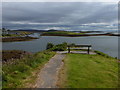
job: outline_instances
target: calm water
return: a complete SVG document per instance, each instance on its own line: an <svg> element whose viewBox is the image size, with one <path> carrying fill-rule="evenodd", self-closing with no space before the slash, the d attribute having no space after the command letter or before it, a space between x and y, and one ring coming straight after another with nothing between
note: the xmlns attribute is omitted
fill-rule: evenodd
<svg viewBox="0 0 120 90"><path fill-rule="evenodd" d="M48 42L55 43L53 44L58 44L64 42L79 44L90 44L92 45L92 49L94 50L98 50L103 52L109 55L114 57L118 57L118 37L112 36L102 36L86 37L66 37L50 36L45 36L43 37L39 37L41 38L31 41L15 42L7 42L3 43L3 50L23 50L32 52L36 52L41 51L46 49L46 46Z"/></svg>

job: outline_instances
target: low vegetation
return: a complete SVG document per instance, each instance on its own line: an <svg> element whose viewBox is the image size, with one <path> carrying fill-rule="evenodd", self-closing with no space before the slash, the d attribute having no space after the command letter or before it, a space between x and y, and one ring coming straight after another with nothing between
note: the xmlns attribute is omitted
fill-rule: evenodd
<svg viewBox="0 0 120 90"><path fill-rule="evenodd" d="M51 51L63 51L67 50L67 44L68 43L64 42L61 44L55 45L51 43L48 43L46 49L50 50Z"/></svg>
<svg viewBox="0 0 120 90"><path fill-rule="evenodd" d="M43 36L61 36L74 37L87 36L120 36L119 34L113 34L109 33L101 34L102 33L98 34L86 34L89 32L84 33L86 32L81 32L77 33L69 31L52 31L54 32L50 31L52 32L45 32L40 35Z"/></svg>
<svg viewBox="0 0 120 90"><path fill-rule="evenodd" d="M33 83L34 81L35 80L31 81L32 78L29 79L31 80L27 80L28 78L32 76L33 72L34 70L35 72L35 69L39 67L40 68L52 57L53 57L54 54L55 56L55 52L44 50L46 51L36 53L36 54L25 55L24 57L18 60L10 61L13 63L9 63L3 64L2 70L3 69L2 75L3 87L4 88L18 88L22 87L23 88L27 86L25 86L27 81L28 84L29 83Z"/></svg>
<svg viewBox="0 0 120 90"><path fill-rule="evenodd" d="M2 42L9 42L22 41L29 41L35 39L39 39L35 37L31 37L27 36L25 37L16 37L6 38L2 38Z"/></svg>
<svg viewBox="0 0 120 90"><path fill-rule="evenodd" d="M61 71L60 74L60 78L58 83L59 87L66 88L117 88L118 84L118 60L99 53L100 54L94 55L77 54L67 54L66 58L62 61L64 61L64 66Z"/></svg>
<svg viewBox="0 0 120 90"><path fill-rule="evenodd" d="M7 31L7 33L6 34L2 33L2 37L18 37L25 36L31 34L32 34L32 32L22 31Z"/></svg>
<svg viewBox="0 0 120 90"><path fill-rule="evenodd" d="M93 51L99 55L103 56L107 58L114 58L114 57L109 56L109 55L99 51ZM116 60L118 58L116 57L115 57Z"/></svg>
<svg viewBox="0 0 120 90"><path fill-rule="evenodd" d="M82 35L86 33L78 33L67 31L55 31L53 32L45 32L40 36L73 36Z"/></svg>
<svg viewBox="0 0 120 90"><path fill-rule="evenodd" d="M54 47L54 44L52 43L47 43L46 49L50 49Z"/></svg>
<svg viewBox="0 0 120 90"><path fill-rule="evenodd" d="M2 37L18 37L19 35L19 37L24 35L11 34L2 34Z"/></svg>
<svg viewBox="0 0 120 90"><path fill-rule="evenodd" d="M14 59L20 59L24 56L27 55L31 55L31 53L25 51L17 50L3 50L2 53L2 62L5 63L3 62L8 62Z"/></svg>

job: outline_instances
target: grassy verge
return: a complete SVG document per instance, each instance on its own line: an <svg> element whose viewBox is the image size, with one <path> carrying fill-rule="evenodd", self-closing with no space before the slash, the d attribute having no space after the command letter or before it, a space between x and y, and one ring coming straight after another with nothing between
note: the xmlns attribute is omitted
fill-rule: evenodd
<svg viewBox="0 0 120 90"><path fill-rule="evenodd" d="M25 86L27 81L27 83L29 83L33 82L35 80L35 76L34 75L34 79L33 81L33 77L32 77L35 71L35 70L39 70L37 69L41 67L54 55L55 55L55 52L49 51L42 51L44 52L39 52L33 55L28 55L23 58L22 59L18 61L17 59L16 61L14 60L15 61L11 64L4 64L2 68L3 68L3 73L1 74L3 74L2 78L3 84L3 88L18 88L22 87L23 88L27 86Z"/></svg>
<svg viewBox="0 0 120 90"><path fill-rule="evenodd" d="M66 59L65 57L64 63L65 63L63 68L60 73L60 78L58 83L59 87L66 88L66 87L69 88L116 88L118 84L118 66L117 59L116 59L109 57L104 56L97 54L98 55L93 55L77 54L67 54Z"/></svg>

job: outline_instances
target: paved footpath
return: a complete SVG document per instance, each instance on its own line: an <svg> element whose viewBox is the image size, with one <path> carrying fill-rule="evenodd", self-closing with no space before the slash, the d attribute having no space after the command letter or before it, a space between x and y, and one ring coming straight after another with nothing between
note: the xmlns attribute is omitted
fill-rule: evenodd
<svg viewBox="0 0 120 90"><path fill-rule="evenodd" d="M54 57L51 58L47 64L45 64L45 65L41 70L38 76L38 80L37 80L34 88L57 88L57 87L56 83L57 85L58 75L59 71L63 64L62 60L63 60L66 55L61 53L57 53Z"/></svg>

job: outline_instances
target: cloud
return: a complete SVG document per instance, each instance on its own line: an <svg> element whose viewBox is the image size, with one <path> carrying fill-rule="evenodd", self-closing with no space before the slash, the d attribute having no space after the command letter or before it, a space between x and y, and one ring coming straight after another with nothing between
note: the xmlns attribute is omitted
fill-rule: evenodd
<svg viewBox="0 0 120 90"><path fill-rule="evenodd" d="M1 0L4 2L119 2L119 0L65 0L67 1L63 0Z"/></svg>
<svg viewBox="0 0 120 90"><path fill-rule="evenodd" d="M12 27L23 26L21 27L27 26L25 27L32 25L36 26L37 25L59 24L63 25L66 24L79 24L96 23L110 23L114 21L117 21L117 4L100 3L96 2L97 3L85 2L87 3L83 2L38 2L40 3L32 2L4 2L2 7L3 13L2 12L3 18L2 16L3 22L3 26L8 27Z"/></svg>

